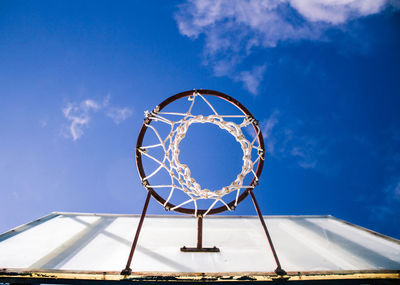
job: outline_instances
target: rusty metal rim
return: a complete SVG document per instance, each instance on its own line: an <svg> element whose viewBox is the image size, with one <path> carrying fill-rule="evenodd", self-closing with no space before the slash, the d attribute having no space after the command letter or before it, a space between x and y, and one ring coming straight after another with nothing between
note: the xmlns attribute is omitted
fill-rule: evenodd
<svg viewBox="0 0 400 285"><path fill-rule="evenodd" d="M214 96L225 100L232 104L242 111L246 115L254 118L252 114L238 101L230 96L218 91L203 89L199 89L197 90L200 94ZM142 156L139 149L142 145L145 134L147 129L146 122L144 122L138 136L136 147L136 163L138 172L142 182L146 176L142 162ZM174 95L161 102L158 106L158 111L160 111L173 102L179 99L193 95L194 90L189 90ZM257 137L259 145L263 151L262 156L257 165L256 176L260 177L263 168L265 151L263 136L260 131ZM238 204L246 198L249 193L257 184L257 180L254 176L249 186L239 197L237 202ZM165 205L166 200L159 195L151 186L147 181L146 188L151 194L161 205ZM181 213L195 215L195 209L181 207L174 210ZM217 208L212 209L207 213L210 215L220 213L226 211L227 207L224 205ZM200 209L196 211L198 216L202 216L208 210ZM251 122L256 134L259 127L256 122ZM168 201L165 208L171 209L176 206L169 202ZM227 204L231 209L234 208L235 200L233 200ZM147 122L149 125L152 121L150 118Z"/></svg>

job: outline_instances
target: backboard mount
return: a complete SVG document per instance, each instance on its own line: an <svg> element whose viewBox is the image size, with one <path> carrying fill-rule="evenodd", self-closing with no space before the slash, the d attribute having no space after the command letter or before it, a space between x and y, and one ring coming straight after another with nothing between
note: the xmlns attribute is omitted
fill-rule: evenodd
<svg viewBox="0 0 400 285"><path fill-rule="evenodd" d="M218 91L201 89L182 92L172 96L163 101L150 112L146 111L144 121L138 136L135 153L138 172L143 185L148 192L125 269L120 274L129 275L132 271L130 267L148 205L151 196L161 204L165 209L195 216L198 220L197 227L197 247L182 247L181 252L220 252L219 248L215 247L206 248L202 246L202 238L203 218L208 215L234 210L240 202L250 195L264 230L277 267L275 271L280 276L287 274L281 267L279 260L253 191L257 185L264 165L265 151L263 136L257 120L240 102L230 96ZM202 188L201 184L192 177L190 168L180 161L180 143L184 139L189 128L194 124L211 124L216 126L232 135L243 151L241 170L232 183L219 189ZM199 201L206 201L210 203L204 208L198 207ZM224 112L225 108L218 108L222 103L228 106L229 112ZM178 192L181 197L187 197L180 201L175 198ZM207 108L200 110L196 107L200 104ZM146 165L146 161L154 167ZM163 128L169 130L161 132Z"/></svg>

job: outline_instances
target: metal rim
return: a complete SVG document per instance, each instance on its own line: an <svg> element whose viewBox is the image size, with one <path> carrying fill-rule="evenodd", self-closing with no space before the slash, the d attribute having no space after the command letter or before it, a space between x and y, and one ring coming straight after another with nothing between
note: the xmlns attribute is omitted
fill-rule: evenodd
<svg viewBox="0 0 400 285"><path fill-rule="evenodd" d="M265 150L263 136L261 132L258 132L257 138L259 145L263 151L257 165L256 174L247 188L239 197L237 201L237 204L244 200L257 184L259 180L255 178L260 177L264 163ZM144 137L148 127L145 125L151 123L151 118L146 118L140 130L137 141L135 154L138 173L142 181L143 181L146 176L142 162L142 155L139 149L142 145ZM234 105L246 115L254 118L252 114L238 101L230 96L218 91L203 89L198 89L197 91L201 94L213 96L223 99ZM193 90L189 90L174 95L161 102L158 106L158 111L160 111L171 103L182 98L193 95ZM166 200L157 193L151 186L147 180L145 187L156 200L164 206ZM181 207L173 210L180 213L195 215L195 209ZM210 215L220 213L226 211L227 207L224 205L219 207L211 209L206 215ZM257 121L255 120L251 123L256 133L257 133L259 128ZM203 209L197 209L197 216L203 216L207 210ZM235 200L233 200L227 204L231 210L235 208ZM165 206L166 209L170 209L176 206L168 201Z"/></svg>

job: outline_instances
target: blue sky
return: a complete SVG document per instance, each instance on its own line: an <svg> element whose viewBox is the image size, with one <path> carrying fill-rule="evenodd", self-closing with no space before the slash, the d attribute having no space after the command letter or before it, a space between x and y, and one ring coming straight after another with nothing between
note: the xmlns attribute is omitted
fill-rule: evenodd
<svg viewBox="0 0 400 285"><path fill-rule="evenodd" d="M229 94L243 103L260 122L267 147L267 157L260 184L255 191L264 215L329 214L400 239L400 23L399 2L382 0L304 1L215 1L196 0L192 1L1 1L0 8L0 185L2 205L0 209L0 233L53 211L140 213L146 194L135 171L134 148L145 110L150 110L167 97L179 92L196 88L214 89ZM198 173L207 182L219 184L222 177L212 173L222 173L235 161L223 138L210 139L206 129L199 129L197 151L186 153L194 168L203 169L205 173ZM256 214L248 198L232 214ZM149 213L156 214L166 213L158 203L151 201Z"/></svg>

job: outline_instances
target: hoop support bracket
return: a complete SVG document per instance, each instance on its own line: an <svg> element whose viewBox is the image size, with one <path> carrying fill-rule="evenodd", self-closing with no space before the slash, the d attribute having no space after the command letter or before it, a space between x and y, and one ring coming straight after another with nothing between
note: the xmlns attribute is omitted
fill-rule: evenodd
<svg viewBox="0 0 400 285"><path fill-rule="evenodd" d="M203 225L203 218L202 216L198 216L197 219L197 247L188 247L184 246L179 249L183 252L220 252L219 248L215 247L217 246L211 247L203 247L202 245Z"/></svg>

